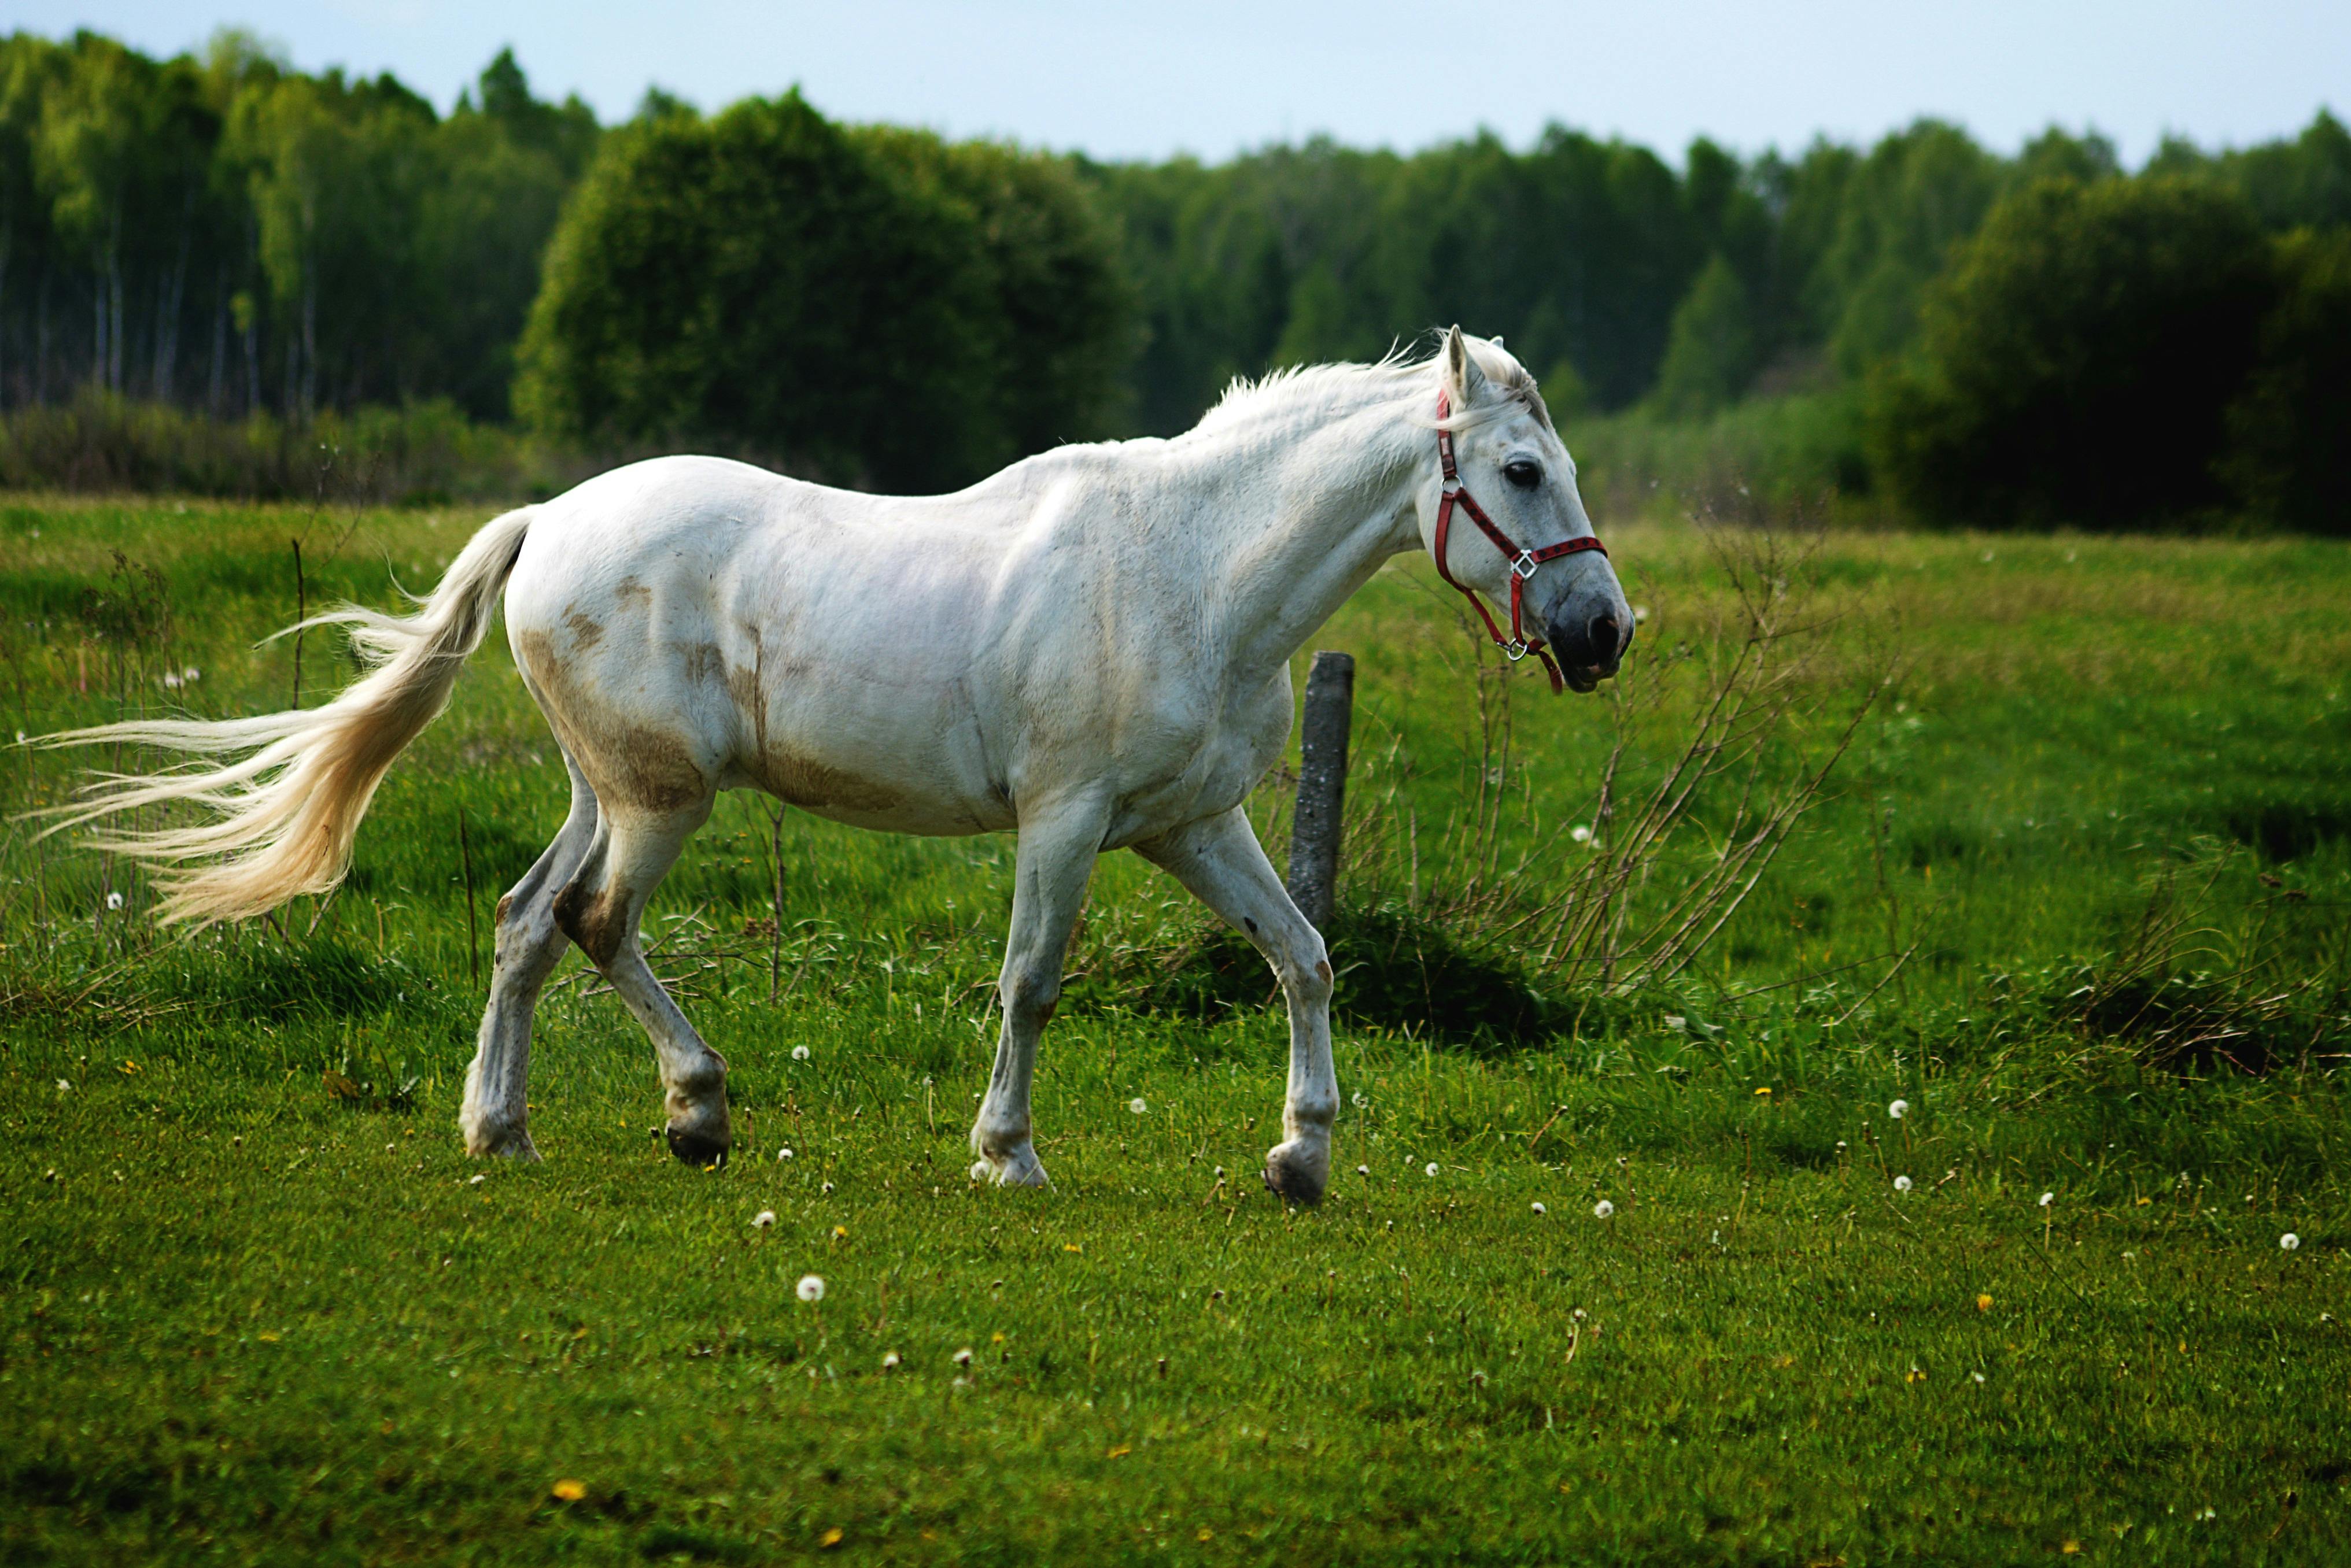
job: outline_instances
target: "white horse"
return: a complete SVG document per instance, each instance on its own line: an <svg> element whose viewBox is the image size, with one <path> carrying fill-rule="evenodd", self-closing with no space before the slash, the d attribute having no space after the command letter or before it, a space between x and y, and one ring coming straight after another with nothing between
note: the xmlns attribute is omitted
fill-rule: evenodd
<svg viewBox="0 0 2351 1568"><path fill-rule="evenodd" d="M322 708L220 722L132 722L53 737L52 743L131 741L221 760L97 784L67 824L171 800L209 808L202 825L101 838L162 870L168 919L249 918L340 881L360 815L391 763L440 711L502 597L517 670L550 724L571 776L570 813L551 846L497 906L494 976L459 1117L469 1152L537 1158L525 1120L528 1051L535 1001L569 943L583 950L650 1036L660 1059L672 1151L695 1164L723 1160L731 1142L723 1059L703 1042L641 954L641 913L721 789L757 788L815 814L863 827L937 836L1018 829L1016 884L1000 987L1002 1037L972 1138L977 1174L1011 1186L1045 1183L1029 1122L1032 1065L1094 858L1130 847L1171 874L1266 955L1285 990L1292 1039L1282 1141L1268 1153L1264 1179L1284 1199L1312 1203L1325 1188L1337 1096L1327 1018L1333 978L1322 938L1298 912L1244 817L1243 802L1287 745L1292 653L1391 556L1426 543L1453 580L1511 606L1513 640L1538 627L1580 691L1615 670L1634 620L1580 502L1573 465L1527 371L1499 346L1451 331L1434 360L1315 368L1238 386L1187 435L1054 449L950 496L913 499L841 493L708 457L673 457L630 465L484 525L411 618L348 607L313 622L346 625L374 670ZM1487 538L1442 543L1457 509L1476 517Z"/></svg>

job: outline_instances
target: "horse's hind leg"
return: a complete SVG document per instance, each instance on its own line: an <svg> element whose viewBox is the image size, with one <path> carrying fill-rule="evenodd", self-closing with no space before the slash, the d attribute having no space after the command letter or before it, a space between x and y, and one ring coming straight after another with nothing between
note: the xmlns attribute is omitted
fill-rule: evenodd
<svg viewBox="0 0 2351 1568"><path fill-rule="evenodd" d="M1291 901L1242 813L1238 809L1134 846L1137 851L1177 877L1190 892L1254 943L1272 964L1288 1001L1291 1049L1284 1116L1284 1141L1267 1152L1264 1177L1269 1188L1288 1201L1317 1203L1327 1185L1331 1135L1338 1103L1328 1016L1333 978L1322 940Z"/></svg>
<svg viewBox="0 0 2351 1568"><path fill-rule="evenodd" d="M538 1157L527 1128L528 1052L536 1001L568 944L552 914L555 893L569 880L596 834L598 800L568 755L572 788L570 812L557 836L523 878L499 902L496 919L493 974L488 1003L480 1026L476 1054L469 1066L460 1119L468 1154L535 1159Z"/></svg>
<svg viewBox="0 0 2351 1568"><path fill-rule="evenodd" d="M706 796L694 805L664 813L616 808L609 801L583 862L554 900L553 917L565 934L580 946L652 1040L659 1060L666 1096L668 1145L677 1158L700 1166L723 1163L731 1144L724 1060L706 1045L659 982L642 953L638 927L644 907L691 835L708 816L712 801Z"/></svg>

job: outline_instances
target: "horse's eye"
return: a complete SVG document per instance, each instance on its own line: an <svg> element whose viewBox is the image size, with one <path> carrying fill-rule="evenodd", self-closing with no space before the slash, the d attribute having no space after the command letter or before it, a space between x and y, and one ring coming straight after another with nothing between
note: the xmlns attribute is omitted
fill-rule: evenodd
<svg viewBox="0 0 2351 1568"><path fill-rule="evenodd" d="M1532 461L1521 458L1510 462L1503 469L1504 477L1511 483L1520 489L1531 489L1540 484L1543 477L1541 466Z"/></svg>

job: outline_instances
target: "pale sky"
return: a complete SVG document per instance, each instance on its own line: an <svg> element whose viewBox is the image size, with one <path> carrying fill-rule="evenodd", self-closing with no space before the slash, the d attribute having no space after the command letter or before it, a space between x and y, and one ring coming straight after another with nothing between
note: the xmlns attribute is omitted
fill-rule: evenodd
<svg viewBox="0 0 2351 1568"><path fill-rule="evenodd" d="M545 0L0 0L0 26L59 36L86 26L161 54L194 47L220 25L245 26L282 47L303 69L390 70L445 109L500 46L510 44L541 97L578 92L608 121L627 116L652 83L707 109L795 85L831 117L928 126L955 137L989 135L1107 159L1226 155L1324 131L1350 144L1412 149L1488 127L1521 148L1550 120L1649 145L1671 158L1700 132L1743 151L1799 149L1817 132L1865 141L1925 113L1952 119L2002 151L2052 123L2104 130L2135 164L2169 130L2208 145L2245 144L2300 130L2323 105L2351 115L2351 0L1616 0L1613 3L1203 0L1154 5L1105 0L873 0L818 5L785 0L674 0L646 5Z"/></svg>

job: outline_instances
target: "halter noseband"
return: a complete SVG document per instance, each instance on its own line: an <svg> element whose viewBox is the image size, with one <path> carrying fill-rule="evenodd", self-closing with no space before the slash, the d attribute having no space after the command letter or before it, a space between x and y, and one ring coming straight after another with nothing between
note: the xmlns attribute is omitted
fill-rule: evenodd
<svg viewBox="0 0 2351 1568"><path fill-rule="evenodd" d="M1565 691L1563 675L1541 638L1525 636L1521 621L1522 587L1541 563L1588 549L1608 554L1596 535L1573 538L1535 550L1521 549L1490 518L1459 480L1451 433L1443 421L1449 416L1449 394L1440 388L1437 410L1437 433L1442 476L1441 498L1435 525L1432 556L1440 577L1469 599L1497 645L1513 663L1531 651L1546 670L1554 695ZM1507 638L1477 592L1453 576L1446 561L1451 515L1457 503L1501 553L1510 568L1510 629Z"/></svg>

